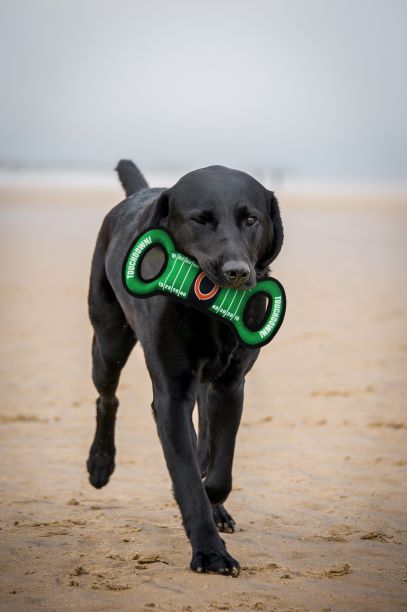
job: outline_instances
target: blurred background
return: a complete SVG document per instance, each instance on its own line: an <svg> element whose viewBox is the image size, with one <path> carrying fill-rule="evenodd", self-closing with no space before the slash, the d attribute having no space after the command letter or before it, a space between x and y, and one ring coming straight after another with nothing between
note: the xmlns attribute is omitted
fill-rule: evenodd
<svg viewBox="0 0 407 612"><path fill-rule="evenodd" d="M407 321L405 272L407 257L407 0L189 0L0 0L0 313L1 443L0 508L2 528L0 587L3 610L147 610L155 606L161 610L404 610L406 598L407 537L407 422L406 413ZM136 346L120 379L116 470L107 488L96 491L88 484L85 463L93 436L96 392L91 381L91 329L87 312L87 292L93 247L104 215L125 196L113 169L121 157L134 159L152 186L170 186L189 170L217 163L247 171L278 195L285 232L284 245L270 272L283 283L287 296L286 318L276 337L263 350L246 383L245 408L236 449L233 491L226 505L238 524L235 535L224 534L229 549L244 567L238 580L194 576L187 571L190 557L150 410L151 387L141 348Z"/></svg>
<svg viewBox="0 0 407 612"><path fill-rule="evenodd" d="M2 88L0 126L0 162L4 181L5 170L68 171L96 171L93 181L112 169L121 157L131 157L147 172L171 173L174 178L194 168L217 163L248 170L279 187L323 185L364 188L368 185L401 188L407 183L406 145L407 139L406 19L407 7L405 0L306 0L209 1L204 4L186 1L85 0L79 4L66 0L2 0L0 7L0 68Z"/></svg>

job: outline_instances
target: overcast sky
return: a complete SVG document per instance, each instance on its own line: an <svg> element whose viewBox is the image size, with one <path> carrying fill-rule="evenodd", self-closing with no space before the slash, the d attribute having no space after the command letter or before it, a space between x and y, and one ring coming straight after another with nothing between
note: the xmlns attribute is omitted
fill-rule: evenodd
<svg viewBox="0 0 407 612"><path fill-rule="evenodd" d="M143 168L191 168L216 163L242 168L280 168L302 177L348 179L407 180L407 0L188 0L0 0L0 68L1 74L0 163L65 167L112 168L119 157L131 157Z"/></svg>

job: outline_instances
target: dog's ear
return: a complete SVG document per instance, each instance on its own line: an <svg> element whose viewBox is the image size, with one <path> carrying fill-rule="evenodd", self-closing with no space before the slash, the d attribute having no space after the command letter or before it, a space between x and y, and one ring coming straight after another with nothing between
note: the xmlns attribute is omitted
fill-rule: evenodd
<svg viewBox="0 0 407 612"><path fill-rule="evenodd" d="M280 251L284 240L283 227L278 203L277 199L272 191L266 190L267 198L268 211L270 219L269 222L269 228L265 230L265 235L263 239L263 246L259 260L256 267L260 271L265 271L272 261L276 258Z"/></svg>
<svg viewBox="0 0 407 612"><path fill-rule="evenodd" d="M152 226L160 225L161 221L167 217L169 212L169 190L167 189L162 192L156 200L144 207L139 216L138 221L138 231L140 232Z"/></svg>

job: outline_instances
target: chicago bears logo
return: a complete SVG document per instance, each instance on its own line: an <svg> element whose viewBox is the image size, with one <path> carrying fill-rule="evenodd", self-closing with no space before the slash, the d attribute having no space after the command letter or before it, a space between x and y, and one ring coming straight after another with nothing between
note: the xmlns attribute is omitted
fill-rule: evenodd
<svg viewBox="0 0 407 612"><path fill-rule="evenodd" d="M200 301L212 299L215 296L219 289L219 285L213 284L203 271L196 278L194 286L194 290L195 294Z"/></svg>

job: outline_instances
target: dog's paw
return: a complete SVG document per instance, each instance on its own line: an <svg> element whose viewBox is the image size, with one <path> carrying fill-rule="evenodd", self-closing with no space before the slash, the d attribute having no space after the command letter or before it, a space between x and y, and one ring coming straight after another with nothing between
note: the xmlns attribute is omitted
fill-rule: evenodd
<svg viewBox="0 0 407 612"><path fill-rule="evenodd" d="M227 511L222 504L214 505L213 503L212 508L214 521L219 532L234 533L236 524L232 517Z"/></svg>
<svg viewBox="0 0 407 612"><path fill-rule="evenodd" d="M115 455L115 450L107 451L97 450L92 447L87 462L87 468L89 475L89 481L97 489L101 488L108 483L110 476L113 472L115 467L115 463L114 459Z"/></svg>
<svg viewBox="0 0 407 612"><path fill-rule="evenodd" d="M230 575L234 577L238 576L240 572L240 565L227 551L223 541L220 539L214 543L199 547L193 554L190 566L192 570L198 573L215 573L225 575Z"/></svg>

